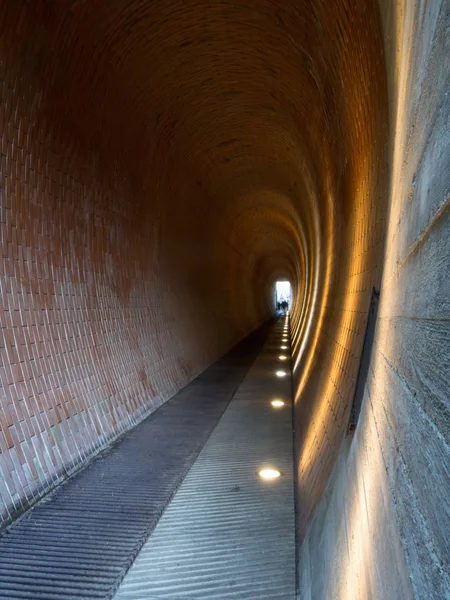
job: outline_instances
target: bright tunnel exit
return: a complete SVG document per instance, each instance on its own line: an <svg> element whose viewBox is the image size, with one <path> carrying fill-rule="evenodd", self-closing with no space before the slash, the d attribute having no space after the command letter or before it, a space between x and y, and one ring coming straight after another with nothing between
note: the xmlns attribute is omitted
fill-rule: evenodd
<svg viewBox="0 0 450 600"><path fill-rule="evenodd" d="M289 309L291 306L292 296L291 285L289 281L285 280L278 280L275 287L276 305L277 309L279 310L283 308ZM287 303L285 307L283 303Z"/></svg>

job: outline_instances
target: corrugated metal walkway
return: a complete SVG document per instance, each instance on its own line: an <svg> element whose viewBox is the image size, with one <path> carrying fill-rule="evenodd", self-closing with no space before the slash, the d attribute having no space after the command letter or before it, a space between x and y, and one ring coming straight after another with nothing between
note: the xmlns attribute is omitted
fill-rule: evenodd
<svg viewBox="0 0 450 600"><path fill-rule="evenodd" d="M112 597L124 575L155 526L161 514L198 455L260 350L270 329L268 325L258 330L212 366L142 423L127 434L111 449L98 457L82 472L62 486L43 503L30 511L0 538L0 598L6 600L75 600L108 599Z"/></svg>
<svg viewBox="0 0 450 600"><path fill-rule="evenodd" d="M281 362L278 355L290 352L281 350L284 320L276 325L259 357L253 365L202 451L121 585L114 600L295 600L295 537L293 475L293 454L290 369L289 361ZM282 470L283 476L273 481L263 481L256 472L264 466ZM279 409L272 408L271 400L281 398L287 404ZM281 379L276 372L284 368L288 375Z"/></svg>

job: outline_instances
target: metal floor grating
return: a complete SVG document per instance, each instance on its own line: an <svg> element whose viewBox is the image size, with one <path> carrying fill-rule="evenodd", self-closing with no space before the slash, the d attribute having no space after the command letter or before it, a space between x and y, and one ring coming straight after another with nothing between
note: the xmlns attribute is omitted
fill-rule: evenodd
<svg viewBox="0 0 450 600"><path fill-rule="evenodd" d="M100 455L83 471L70 480L6 531L0 538L0 599L5 600L87 600L111 598L123 577L155 526L159 518L216 425L267 337L269 325L265 325L252 334L126 435L109 450Z"/></svg>
<svg viewBox="0 0 450 600"><path fill-rule="evenodd" d="M277 326L220 420L217 426L119 588L115 600L295 600L295 520L293 478L293 443L290 376L280 380L274 373L281 368L278 360L281 329ZM270 465L283 471L283 476L275 482L263 482L256 474L258 469ZM274 411L269 402L276 397L286 401L284 409Z"/></svg>

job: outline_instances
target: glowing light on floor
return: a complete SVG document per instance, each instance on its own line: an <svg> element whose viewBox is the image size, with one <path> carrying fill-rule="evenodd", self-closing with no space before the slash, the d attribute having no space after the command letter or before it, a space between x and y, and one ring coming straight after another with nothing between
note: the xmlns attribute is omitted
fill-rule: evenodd
<svg viewBox="0 0 450 600"><path fill-rule="evenodd" d="M258 471L258 474L262 479L267 480L273 480L277 479L281 476L281 472L279 470L271 468L265 468Z"/></svg>
<svg viewBox="0 0 450 600"><path fill-rule="evenodd" d="M283 355L280 355L279 357L279 361L280 360L282 361L287 360L287 356Z"/></svg>
<svg viewBox="0 0 450 600"><path fill-rule="evenodd" d="M277 377L284 377L286 376L286 372L281 370L280 370L276 372Z"/></svg>
<svg viewBox="0 0 450 600"><path fill-rule="evenodd" d="M288 349L288 347L284 345L283 345L279 347L281 348L280 349L284 350Z"/></svg>
<svg viewBox="0 0 450 600"><path fill-rule="evenodd" d="M285 405L284 401L278 399L274 399L276 400L271 401L271 406L278 409L279 408L283 407Z"/></svg>

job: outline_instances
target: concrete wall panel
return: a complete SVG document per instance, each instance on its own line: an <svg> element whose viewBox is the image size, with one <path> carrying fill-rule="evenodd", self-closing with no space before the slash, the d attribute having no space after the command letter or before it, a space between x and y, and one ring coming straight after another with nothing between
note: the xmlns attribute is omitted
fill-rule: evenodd
<svg viewBox="0 0 450 600"><path fill-rule="evenodd" d="M450 285L448 277L449 253L449 100L447 91L450 82L448 36L450 6L448 2L412 2L380 3L386 51L390 109L390 208L378 324L360 421L354 436L343 440L331 479L317 509L300 552L301 598L327 599L332 598L450 598L450 548L446 532L450 527L449 492L450 488L449 405L449 309Z"/></svg>

